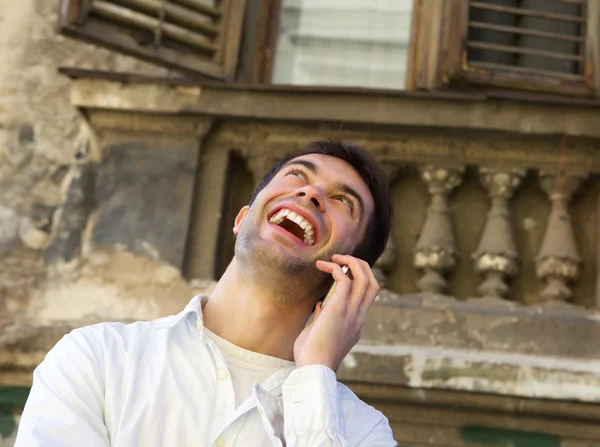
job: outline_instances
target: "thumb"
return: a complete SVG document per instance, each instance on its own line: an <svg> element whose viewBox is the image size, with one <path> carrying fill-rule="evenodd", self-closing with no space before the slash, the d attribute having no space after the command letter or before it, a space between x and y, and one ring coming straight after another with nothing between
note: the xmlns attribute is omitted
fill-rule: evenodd
<svg viewBox="0 0 600 447"><path fill-rule="evenodd" d="M314 315L309 327L312 327L316 321L319 317L322 311L322 301L319 301L315 307Z"/></svg>
<svg viewBox="0 0 600 447"><path fill-rule="evenodd" d="M322 307L323 303L322 301L319 301L316 306L315 311L315 320L318 318L322 311Z"/></svg>

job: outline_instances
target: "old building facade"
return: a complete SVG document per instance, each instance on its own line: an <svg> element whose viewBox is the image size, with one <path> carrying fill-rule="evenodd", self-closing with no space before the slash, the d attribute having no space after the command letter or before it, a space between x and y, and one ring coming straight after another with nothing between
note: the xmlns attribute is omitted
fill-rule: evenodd
<svg viewBox="0 0 600 447"><path fill-rule="evenodd" d="M396 209L391 241L375 268L384 288L371 313L362 338L338 371L339 378L388 416L400 446L600 446L600 362L598 213L600 205L599 12L598 0L398 1L221 0L70 0L1 2L0 143L0 445L11 445L34 368L58 339L73 328L100 321L150 319L179 311L196 292L209 293L233 254L232 220L267 170L283 154L316 138L343 138L362 144L376 157L388 175Z"/></svg>

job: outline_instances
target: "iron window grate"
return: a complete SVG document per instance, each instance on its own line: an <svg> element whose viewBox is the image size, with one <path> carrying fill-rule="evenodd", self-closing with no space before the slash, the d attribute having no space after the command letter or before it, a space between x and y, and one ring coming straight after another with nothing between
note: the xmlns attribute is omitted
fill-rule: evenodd
<svg viewBox="0 0 600 447"><path fill-rule="evenodd" d="M466 45L467 49L467 64L472 68L509 70L522 75L549 75L568 80L580 80L584 78L585 68L586 0L470 0L469 5L469 27Z"/></svg>

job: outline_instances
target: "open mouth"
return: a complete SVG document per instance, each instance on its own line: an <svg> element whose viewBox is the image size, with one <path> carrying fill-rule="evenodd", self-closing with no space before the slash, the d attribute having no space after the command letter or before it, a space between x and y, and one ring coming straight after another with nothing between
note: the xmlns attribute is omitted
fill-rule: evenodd
<svg viewBox="0 0 600 447"><path fill-rule="evenodd" d="M315 241L315 232L311 223L302 216L287 208L282 208L270 217L269 222L273 224L277 225L308 245L314 245Z"/></svg>

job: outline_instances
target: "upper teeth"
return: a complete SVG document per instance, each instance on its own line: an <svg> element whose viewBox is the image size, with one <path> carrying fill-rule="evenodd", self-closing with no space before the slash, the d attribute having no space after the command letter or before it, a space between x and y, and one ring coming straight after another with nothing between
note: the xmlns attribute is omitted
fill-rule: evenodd
<svg viewBox="0 0 600 447"><path fill-rule="evenodd" d="M300 226L304 231L304 242L308 245L313 245L315 241L314 240L314 229L310 222L300 215L288 209L281 209L269 219L270 222L277 225L281 223L286 218L294 222Z"/></svg>

